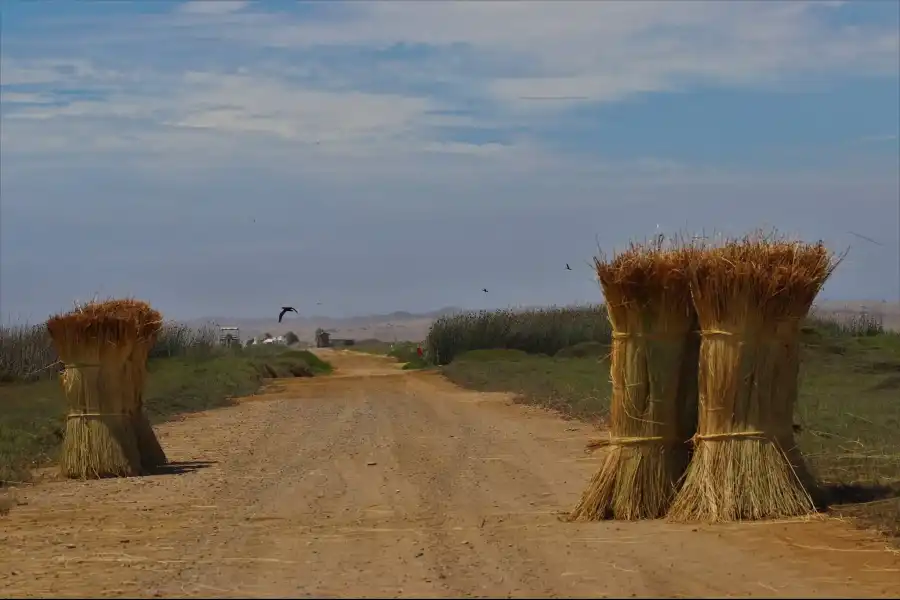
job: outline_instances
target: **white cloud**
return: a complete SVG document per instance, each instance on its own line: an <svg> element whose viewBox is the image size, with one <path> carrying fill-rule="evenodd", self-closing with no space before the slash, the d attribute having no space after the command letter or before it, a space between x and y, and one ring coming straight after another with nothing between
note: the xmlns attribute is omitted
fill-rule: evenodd
<svg viewBox="0 0 900 600"><path fill-rule="evenodd" d="M193 0L182 4L178 6L177 10L182 13L189 14L199 14L208 15L227 14L239 11L248 6L251 2L239 0Z"/></svg>
<svg viewBox="0 0 900 600"><path fill-rule="evenodd" d="M5 86L77 83L82 86L86 85L106 83L116 80L133 79L133 77L127 77L122 73L114 70L97 67L92 61L82 58L41 58L22 60L5 57L0 60L0 85Z"/></svg>
<svg viewBox="0 0 900 600"><path fill-rule="evenodd" d="M283 15L266 18L261 14L217 24L217 35L253 46L292 48L350 45L384 48L398 43L419 44L448 48L457 43L476 49L495 70L487 84L498 99L517 103L520 96L564 95L587 96L596 101L617 100L637 92L675 89L693 81L730 85L767 82L798 72L822 72L835 69L894 74L900 61L900 32L879 26L833 27L821 18L839 5L810 2L774 3L647 2L554 2L408 3L357 3L345 18L303 22Z"/></svg>
<svg viewBox="0 0 900 600"><path fill-rule="evenodd" d="M0 92L0 105L5 104L51 104L55 101L49 94L35 93L6 92Z"/></svg>
<svg viewBox="0 0 900 600"><path fill-rule="evenodd" d="M855 141L859 143L879 143L884 142L897 141L900 137L898 134L876 134L864 136Z"/></svg>
<svg viewBox="0 0 900 600"><path fill-rule="evenodd" d="M456 142L433 142L425 145L424 150L428 152L470 155L480 156L495 155L511 148L502 144L494 143L476 144Z"/></svg>
<svg viewBox="0 0 900 600"><path fill-rule="evenodd" d="M108 139L126 136L152 137L153 133L175 132L180 129L200 130L225 134L275 137L289 141L310 144L325 144L331 147L367 142L378 143L405 136L415 136L418 128L429 126L428 111L437 106L428 99L391 94L345 93L309 89L272 78L244 75L189 72L174 80L163 78L130 90L115 90L99 98L71 100L62 105L22 106L5 114L6 128L12 136L21 131L24 139L32 136L16 126L23 121L53 121L56 133L69 131L74 134L71 144L72 151L83 151L99 138L83 139L77 121L102 128ZM116 119L129 119L135 127L124 127ZM438 115L433 122L440 123L442 118ZM57 135L53 145L59 148Z"/></svg>
<svg viewBox="0 0 900 600"><path fill-rule="evenodd" d="M332 13L326 18L302 18L288 13L266 12L270 5L206 0L180 4L172 14L131 18L130 27L72 34L73 57L3 58L4 149L34 157L42 153L188 154L207 161L246 154L249 161L274 154L319 162L352 156L421 160L436 156L472 157L518 164L553 160L538 140L520 132L495 142L455 140L446 128L528 129L544 116L586 103L620 101L641 93L686 89L696 83L719 85L770 85L798 73L848 72L896 74L900 44L897 31L876 26L836 27L822 19L840 3L580 2L358 3L314 5ZM215 44L216 52L186 53L175 62L161 63L137 50L147 41L162 50L183 44ZM429 53L387 57L375 52L400 44L425 45ZM349 50L356 52L357 61L333 60L318 50ZM57 86L88 93L54 96ZM45 86L40 92L9 89L18 85ZM461 115L451 111L461 105L477 107ZM117 57L127 57L127 63L111 68ZM91 61L89 48L104 48Z"/></svg>
<svg viewBox="0 0 900 600"><path fill-rule="evenodd" d="M272 79L235 75L224 76L205 73L189 73L186 78L187 87L175 101L182 116L171 125L204 128L233 132L266 133L285 139L310 143L350 141L375 137L385 138L409 133L415 120L422 120L431 103L426 99L389 94L369 94L357 92L340 93L305 89Z"/></svg>

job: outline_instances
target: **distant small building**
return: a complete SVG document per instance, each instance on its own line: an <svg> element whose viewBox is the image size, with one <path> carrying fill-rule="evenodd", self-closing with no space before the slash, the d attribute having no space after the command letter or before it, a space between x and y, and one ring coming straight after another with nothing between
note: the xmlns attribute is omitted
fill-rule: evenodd
<svg viewBox="0 0 900 600"><path fill-rule="evenodd" d="M315 334L316 347L321 348L331 347L330 335L329 333L321 329L318 329Z"/></svg>
<svg viewBox="0 0 900 600"><path fill-rule="evenodd" d="M220 327L219 343L227 347L234 345L241 346L240 332L238 327Z"/></svg>

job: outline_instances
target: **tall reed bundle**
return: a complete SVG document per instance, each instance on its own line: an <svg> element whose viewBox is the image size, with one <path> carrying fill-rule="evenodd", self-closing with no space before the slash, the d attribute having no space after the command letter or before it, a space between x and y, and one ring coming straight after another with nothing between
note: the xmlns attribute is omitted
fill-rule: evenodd
<svg viewBox="0 0 900 600"><path fill-rule="evenodd" d="M815 512L817 489L794 442L793 415L798 393L799 348L799 326L823 285L838 263L823 244L790 243L753 235L701 254L691 271L691 289L702 332L699 369L700 411L694 453L682 486L668 515L672 521L733 521L798 516Z"/></svg>
<svg viewBox="0 0 900 600"><path fill-rule="evenodd" d="M139 475L141 471L139 454L126 403L128 384L124 379L124 366L138 335L137 322L118 313L102 309L96 304L89 304L69 313L51 317L46 325L56 350L65 367L61 381L69 405L61 458L61 472L69 478L92 478Z"/></svg>
<svg viewBox="0 0 900 600"><path fill-rule="evenodd" d="M611 360L612 400L609 439L591 443L593 447L609 446L605 462L593 478L579 503L568 517L572 520L596 520L613 518L629 520L660 517L666 512L689 459L688 441L694 433L696 422L696 369L697 323L690 296L689 265L697 250L687 247L665 249L660 238L654 244L634 245L608 262L595 257L596 271L607 302L609 319L613 328Z"/></svg>
<svg viewBox="0 0 900 600"><path fill-rule="evenodd" d="M128 412L130 413L143 468L149 470L167 463L167 458L143 408L143 396L147 373L147 362L149 353L162 326L162 315L145 302L133 299L109 300L103 304L108 310L120 313L134 319L138 323L139 333L125 366L126 378L130 383L128 398Z"/></svg>

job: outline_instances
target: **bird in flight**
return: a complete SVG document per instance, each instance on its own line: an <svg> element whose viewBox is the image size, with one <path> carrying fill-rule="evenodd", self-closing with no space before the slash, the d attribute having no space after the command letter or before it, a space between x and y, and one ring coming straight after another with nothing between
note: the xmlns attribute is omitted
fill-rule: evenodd
<svg viewBox="0 0 900 600"><path fill-rule="evenodd" d="M485 288L483 288L483 292L487 293L489 291Z"/></svg>
<svg viewBox="0 0 900 600"><path fill-rule="evenodd" d="M283 306L278 318L279 323L282 322L282 318L287 312L292 311L298 314L299 314L297 310L295 308L288 306Z"/></svg>
<svg viewBox="0 0 900 600"><path fill-rule="evenodd" d="M568 270L572 270L569 264L567 262L566 264L566 269Z"/></svg>

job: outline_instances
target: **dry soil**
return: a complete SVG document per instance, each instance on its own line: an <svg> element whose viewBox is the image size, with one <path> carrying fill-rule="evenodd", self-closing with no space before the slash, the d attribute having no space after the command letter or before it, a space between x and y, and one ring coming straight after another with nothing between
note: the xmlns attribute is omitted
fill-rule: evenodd
<svg viewBox="0 0 900 600"><path fill-rule="evenodd" d="M259 395L240 400L236 406L191 416L159 428L160 438L174 464L171 473L147 477L84 482L50 481L17 491L19 504L0 520L0 595L7 597L624 597L900 597L900 559L875 538L834 520L681 527L661 522L564 524L557 516L574 505L601 457L584 454L585 442L597 432L543 410L516 405L508 395L468 392L452 386L435 373L402 371L390 359L341 351L322 351L336 367L335 375L313 379L276 381Z"/></svg>

